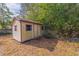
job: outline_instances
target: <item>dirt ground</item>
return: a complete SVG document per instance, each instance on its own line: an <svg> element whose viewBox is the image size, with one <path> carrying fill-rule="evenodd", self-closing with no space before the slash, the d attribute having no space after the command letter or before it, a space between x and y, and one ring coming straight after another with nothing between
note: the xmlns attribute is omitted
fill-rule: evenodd
<svg viewBox="0 0 79 59"><path fill-rule="evenodd" d="M79 55L79 42L72 42L66 41L62 39L57 40L59 39L44 39L46 38L34 39L30 40L23 43L20 43L13 39L11 35L7 35L5 36L0 36L0 55L3 56L3 55L6 56L74 56Z"/></svg>

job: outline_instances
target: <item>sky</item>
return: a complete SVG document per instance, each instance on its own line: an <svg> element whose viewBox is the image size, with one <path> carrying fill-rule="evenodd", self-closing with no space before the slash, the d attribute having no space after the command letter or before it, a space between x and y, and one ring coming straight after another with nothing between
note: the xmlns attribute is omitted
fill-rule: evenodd
<svg viewBox="0 0 79 59"><path fill-rule="evenodd" d="M15 16L17 16L18 15L21 8L19 3L6 3L7 6L14 15Z"/></svg>

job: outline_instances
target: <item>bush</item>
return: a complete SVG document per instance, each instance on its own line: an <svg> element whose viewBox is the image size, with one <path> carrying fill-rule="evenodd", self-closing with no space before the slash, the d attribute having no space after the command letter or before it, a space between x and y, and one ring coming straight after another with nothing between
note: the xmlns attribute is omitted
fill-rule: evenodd
<svg viewBox="0 0 79 59"><path fill-rule="evenodd" d="M44 37L47 38L52 39L53 37L53 39L57 38L55 33L53 33L50 31L44 31L43 34Z"/></svg>
<svg viewBox="0 0 79 59"><path fill-rule="evenodd" d="M0 31L0 35L4 35L11 34L12 33L11 29L1 29Z"/></svg>

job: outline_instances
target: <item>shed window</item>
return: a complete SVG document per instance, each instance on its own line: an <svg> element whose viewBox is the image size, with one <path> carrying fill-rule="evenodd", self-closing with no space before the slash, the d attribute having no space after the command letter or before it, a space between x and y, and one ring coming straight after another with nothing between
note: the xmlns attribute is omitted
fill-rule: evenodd
<svg viewBox="0 0 79 59"><path fill-rule="evenodd" d="M26 31L31 31L32 29L32 25L26 25Z"/></svg>
<svg viewBox="0 0 79 59"><path fill-rule="evenodd" d="M17 31L17 26L14 26L14 30Z"/></svg>

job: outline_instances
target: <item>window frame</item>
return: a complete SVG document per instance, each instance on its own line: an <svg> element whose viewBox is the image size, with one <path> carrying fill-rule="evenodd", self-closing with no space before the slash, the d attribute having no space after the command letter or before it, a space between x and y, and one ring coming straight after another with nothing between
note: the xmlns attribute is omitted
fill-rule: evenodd
<svg viewBox="0 0 79 59"><path fill-rule="evenodd" d="M26 24L26 31L32 31L32 25Z"/></svg>

